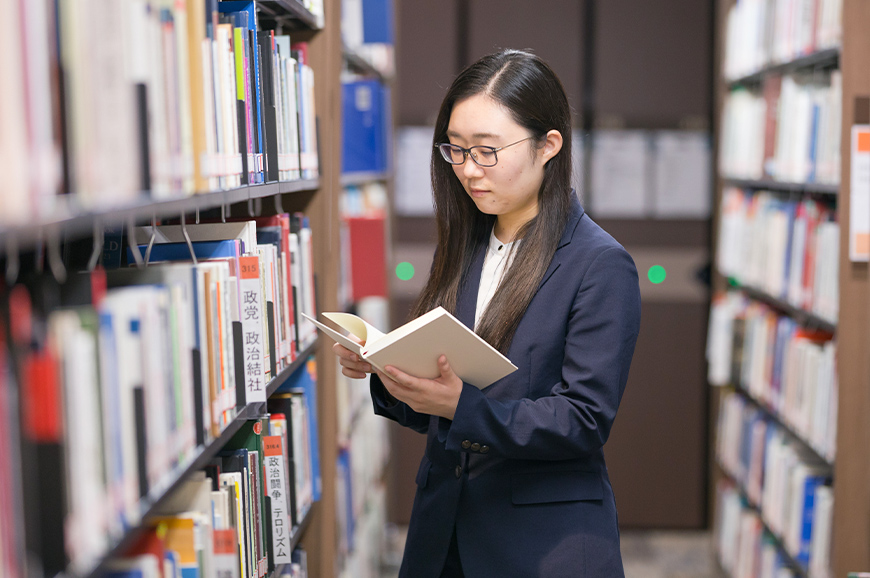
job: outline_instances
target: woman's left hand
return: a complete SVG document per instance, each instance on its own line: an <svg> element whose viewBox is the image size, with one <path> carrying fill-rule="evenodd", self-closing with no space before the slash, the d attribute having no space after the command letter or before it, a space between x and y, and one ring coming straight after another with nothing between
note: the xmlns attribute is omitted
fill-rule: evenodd
<svg viewBox="0 0 870 578"><path fill-rule="evenodd" d="M395 398L405 403L416 412L440 416L452 420L454 416L462 390L463 382L453 371L444 355L438 358L439 367L441 374L438 378L432 379L419 378L405 373L392 366L386 366L387 374L377 371L387 391Z"/></svg>

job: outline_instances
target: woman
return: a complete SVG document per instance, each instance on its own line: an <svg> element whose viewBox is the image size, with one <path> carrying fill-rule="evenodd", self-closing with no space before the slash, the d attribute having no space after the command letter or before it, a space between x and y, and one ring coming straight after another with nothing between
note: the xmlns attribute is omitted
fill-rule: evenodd
<svg viewBox="0 0 870 578"><path fill-rule="evenodd" d="M429 279L414 308L414 318L441 305L507 356L519 369L483 390L461 382L441 355L441 376L433 380L416 378L390 367L370 379L375 412L429 436L416 479L418 486L400 575L415 578L444 576L497 577L516 576L623 577L615 503L602 452L623 393L639 328L640 304L637 271L628 253L585 214L571 186L571 113L564 90L555 73L538 56L511 49L485 57L461 72L448 91L436 122L431 170L439 241ZM334 347L347 377L361 378L374 369L338 344Z"/></svg>

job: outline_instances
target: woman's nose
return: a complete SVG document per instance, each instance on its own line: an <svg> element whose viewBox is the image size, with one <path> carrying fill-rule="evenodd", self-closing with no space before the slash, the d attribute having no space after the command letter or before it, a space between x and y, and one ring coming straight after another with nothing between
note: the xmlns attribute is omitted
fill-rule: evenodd
<svg viewBox="0 0 870 578"><path fill-rule="evenodd" d="M477 165L473 160L470 153L463 165L463 172L466 178L480 176L483 172L482 168Z"/></svg>

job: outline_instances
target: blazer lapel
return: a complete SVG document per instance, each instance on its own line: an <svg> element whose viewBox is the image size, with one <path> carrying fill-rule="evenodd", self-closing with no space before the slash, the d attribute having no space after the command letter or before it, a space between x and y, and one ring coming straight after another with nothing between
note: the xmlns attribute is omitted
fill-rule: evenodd
<svg viewBox="0 0 870 578"><path fill-rule="evenodd" d="M574 194L571 210L571 215L550 264L543 277L541 282L538 287L538 292L560 266L560 249L570 243L581 218L585 211Z"/></svg>
<svg viewBox="0 0 870 578"><path fill-rule="evenodd" d="M486 249L486 245L482 245L479 249L473 261L467 277L461 285L457 301L456 317L464 324L473 331L476 312L477 299L482 272L483 263Z"/></svg>

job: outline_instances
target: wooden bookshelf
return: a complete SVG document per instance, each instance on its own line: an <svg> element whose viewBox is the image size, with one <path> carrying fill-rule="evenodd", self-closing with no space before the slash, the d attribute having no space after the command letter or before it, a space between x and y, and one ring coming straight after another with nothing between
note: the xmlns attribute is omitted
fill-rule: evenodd
<svg viewBox="0 0 870 578"><path fill-rule="evenodd" d="M723 185L755 190L761 190L805 194L813 194L834 196L839 194L840 185L836 185L816 183L794 183L771 180L753 180L722 177Z"/></svg>
<svg viewBox="0 0 870 578"><path fill-rule="evenodd" d="M870 93L870 68L866 64L870 48L870 5L860 0L843 0L843 47L841 57L843 84L841 152L841 192L839 205L839 220L841 224L839 281L840 295L840 311L838 331L839 412L837 434L837 457L835 470L832 561L833 576L846 576L848 572L870 570L870 494L870 458L866 450L870 442L870 358L868 351L870 320L868 263L854 263L849 260L848 239L850 210L851 126L866 121L867 111L858 103Z"/></svg>
<svg viewBox="0 0 870 578"><path fill-rule="evenodd" d="M715 99L714 132L717 136L714 154L718 164L719 137L722 133L722 115L727 94L736 89L759 90L767 77L796 73L823 74L839 69L842 75L841 163L839 185L731 178L722 174L718 165L714 203L713 238L719 238L718 212L724 187L732 187L783 194L815 197L828 204L835 205L840 226L839 271L839 314L837 320L825 319L751 287L742 286L716 272L713 277L714 291L736 288L751 298L764 303L805 326L835 333L837 344L837 368L839 385L836 456L833 462L821 455L774 412L739 388L738 392L763 411L832 471L834 500L830 559L832 576L845 576L849 571L870 570L870 491L870 460L865 449L870 442L870 424L866 418L870 410L870 357L867 353L870 302L867 264L853 264L848 261L849 187L849 148L856 96L870 94L870 68L866 67L866 55L870 53L870 7L859 0L843 0L842 46L803 55L787 62L777 63L735 79L723 78L723 69L728 12L736 0L717 0L714 91ZM713 459L709 465L714 487L716 479L723 476L733 479ZM806 576L808 571L788 556L788 565L800 576ZM713 396L709 418L714 421L718 417L717 396ZM715 505L714 489L708 503ZM715 456L715 440L709 454Z"/></svg>

